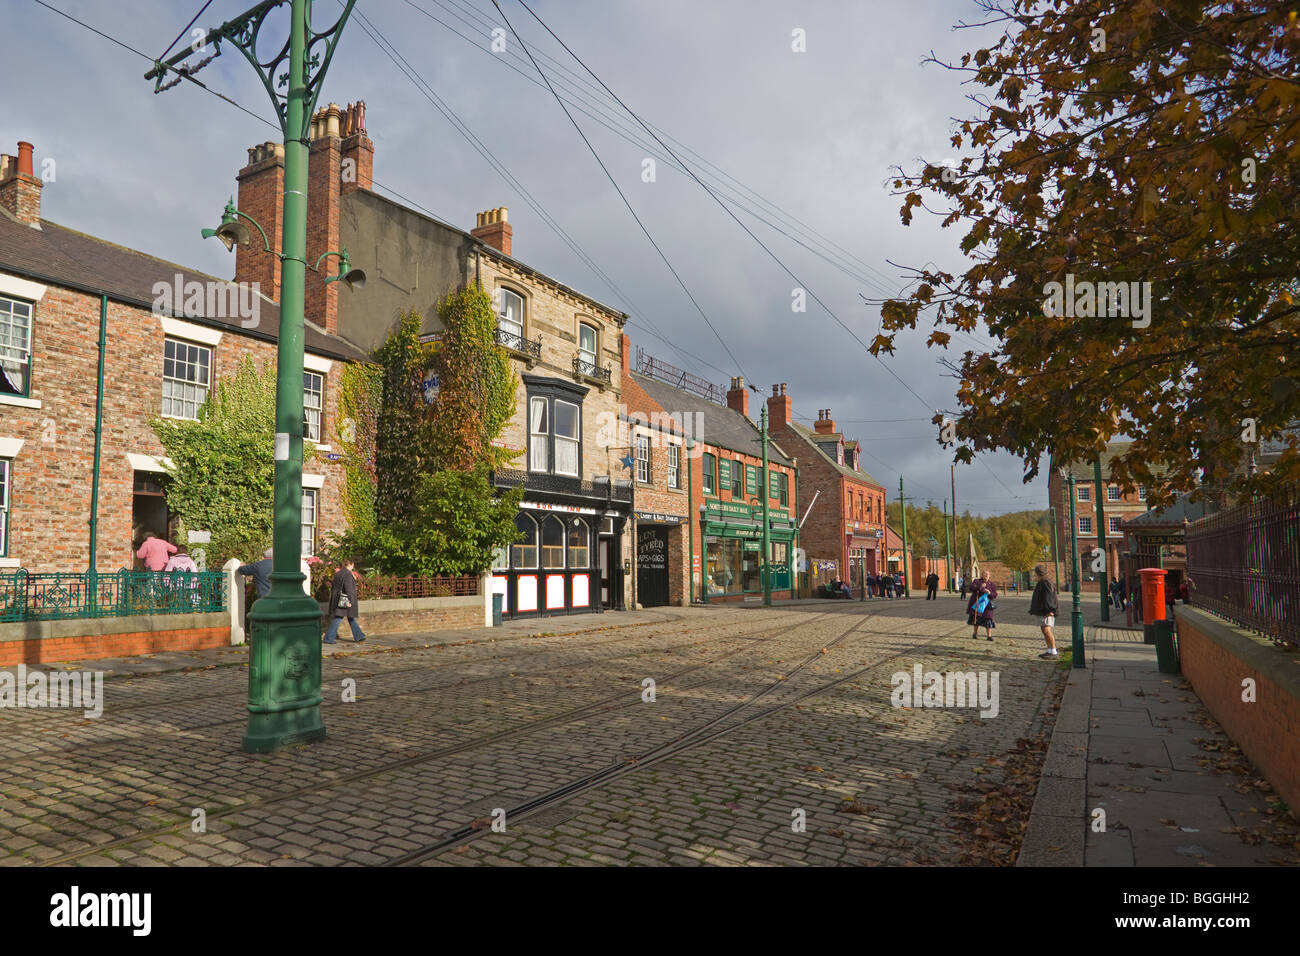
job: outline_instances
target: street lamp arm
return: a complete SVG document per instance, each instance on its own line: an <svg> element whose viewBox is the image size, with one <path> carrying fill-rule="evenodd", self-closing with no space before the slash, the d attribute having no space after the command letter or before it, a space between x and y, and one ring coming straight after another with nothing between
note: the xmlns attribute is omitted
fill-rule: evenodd
<svg viewBox="0 0 1300 956"><path fill-rule="evenodd" d="M263 240L265 251L276 255L280 258L279 254L273 253L266 233L259 223L251 216L233 207L233 202L227 205L227 212L232 212L252 223L257 229Z"/></svg>

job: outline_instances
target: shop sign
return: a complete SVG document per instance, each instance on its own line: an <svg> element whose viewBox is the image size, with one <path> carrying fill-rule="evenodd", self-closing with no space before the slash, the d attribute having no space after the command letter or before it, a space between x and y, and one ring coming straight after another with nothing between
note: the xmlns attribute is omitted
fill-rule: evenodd
<svg viewBox="0 0 1300 956"><path fill-rule="evenodd" d="M639 521L654 523L678 525L682 523L684 519L683 516L661 513L636 511L636 516Z"/></svg>
<svg viewBox="0 0 1300 956"><path fill-rule="evenodd" d="M548 503L539 503L523 501L519 504L521 509L537 510L561 512L576 514L597 515L601 513L594 509L585 507Z"/></svg>

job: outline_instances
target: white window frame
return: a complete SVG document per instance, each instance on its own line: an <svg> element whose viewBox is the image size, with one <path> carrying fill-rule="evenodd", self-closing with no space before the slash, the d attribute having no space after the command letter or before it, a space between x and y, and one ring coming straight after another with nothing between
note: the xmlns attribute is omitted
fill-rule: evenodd
<svg viewBox="0 0 1300 956"><path fill-rule="evenodd" d="M637 482L643 484L648 484L650 480L650 436L643 434L639 434L634 437L636 478Z"/></svg>
<svg viewBox="0 0 1300 956"><path fill-rule="evenodd" d="M524 336L526 309L524 297L520 293L501 285L498 289L500 296L500 309L498 313L498 328L517 336L522 340ZM511 297L519 303L518 317L511 317L509 308Z"/></svg>
<svg viewBox="0 0 1300 956"><path fill-rule="evenodd" d="M316 535L319 518L319 494L317 489L304 487L302 493L301 525L302 529L302 558L314 555L316 540Z"/></svg>
<svg viewBox="0 0 1300 956"><path fill-rule="evenodd" d="M1093 520L1091 516L1078 516L1079 528L1079 534L1091 535L1093 532L1091 525ZM1084 526L1086 522L1087 527Z"/></svg>
<svg viewBox="0 0 1300 956"><path fill-rule="evenodd" d="M516 529L521 531L518 527L521 517L531 524L531 534L525 530L521 532L529 536L522 540L517 539L510 544L510 567L515 569L528 570L535 570L539 568L540 546L540 527L535 517L527 512L519 512L516 517ZM524 563L522 555L518 553L517 549L526 554L531 548L532 563Z"/></svg>
<svg viewBox="0 0 1300 956"><path fill-rule="evenodd" d="M8 519L12 480L12 458L0 458L0 557L8 557L9 520Z"/></svg>
<svg viewBox="0 0 1300 956"><path fill-rule="evenodd" d="M581 471L581 458L580 451L582 428L581 416L582 410L579 404L557 398L552 401L555 406L564 405L574 410L574 436L561 435L558 430L559 419L555 409L551 408L552 424L552 435L555 446L552 465L554 474L578 477ZM573 471L561 470L559 467L561 443L572 450Z"/></svg>
<svg viewBox="0 0 1300 956"><path fill-rule="evenodd" d="M1147 489L1145 485L1138 485L1137 492L1137 499L1144 502L1147 498Z"/></svg>
<svg viewBox="0 0 1300 956"><path fill-rule="evenodd" d="M16 307L24 307L26 311L26 345L9 342L0 334L0 359L14 360L16 356L22 359L23 390L12 393L8 392L0 393L7 396L19 398L28 398L31 394L32 352L35 318L35 304L12 296L0 295L0 315L6 315L10 320L10 329L14 328Z"/></svg>
<svg viewBox="0 0 1300 956"><path fill-rule="evenodd" d="M1122 517L1114 516L1107 516L1108 526L1107 535L1122 535L1122 527L1117 526L1122 523Z"/></svg>
<svg viewBox="0 0 1300 956"><path fill-rule="evenodd" d="M1076 500L1080 502L1091 502L1091 486L1085 483L1076 484Z"/></svg>
<svg viewBox="0 0 1300 956"><path fill-rule="evenodd" d="M529 416L528 420L529 436L529 472L549 473L551 465L550 458L550 401L544 397L534 397L529 400ZM543 418L540 431L537 424L538 418L537 409L540 407Z"/></svg>
<svg viewBox="0 0 1300 956"><path fill-rule="evenodd" d="M680 445L676 443L667 443L667 484L670 489L680 489Z"/></svg>
<svg viewBox="0 0 1300 956"><path fill-rule="evenodd" d="M598 367L598 357L599 335L598 329L592 324L585 322L578 322L578 350L580 361L584 363L584 371L590 373ZM582 342L584 330L590 332L592 345L590 350L584 348Z"/></svg>
<svg viewBox="0 0 1300 956"><path fill-rule="evenodd" d="M304 377L304 438L316 444L322 444L323 424L325 376L317 372L305 368L303 373ZM313 391L309 386L309 377L319 380L319 390ZM312 411L315 411L315 435L312 434ZM318 404L312 404L308 399L314 395L318 396Z"/></svg>
<svg viewBox="0 0 1300 956"><path fill-rule="evenodd" d="M1122 501L1122 491L1118 485L1107 484L1107 501L1113 502Z"/></svg>
<svg viewBox="0 0 1300 956"><path fill-rule="evenodd" d="M206 401L211 392L213 373L213 349L205 345L168 336L164 341L163 398L162 417L194 421L198 421L198 411ZM166 375L167 345L173 345L179 349L195 350L195 357L202 353L207 353L207 381L200 386L197 382ZM168 382L182 387L191 386L202 389L202 398L194 406L194 415L172 414L167 411L167 403L171 401L173 410L178 402L183 406L190 404L189 400L168 395ZM190 365L188 351L184 363ZM174 363L181 360L173 358Z"/></svg>

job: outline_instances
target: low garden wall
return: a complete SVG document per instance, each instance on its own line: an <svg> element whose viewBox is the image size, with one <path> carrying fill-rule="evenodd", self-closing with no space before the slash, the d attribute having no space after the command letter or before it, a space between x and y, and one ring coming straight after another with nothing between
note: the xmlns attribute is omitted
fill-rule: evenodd
<svg viewBox="0 0 1300 956"><path fill-rule="evenodd" d="M438 629L481 627L485 625L484 613L484 598L479 595L413 598L363 599L357 604L360 625L367 635L376 635L419 632ZM340 639L349 640L350 631L345 621L340 627ZM322 616L327 609L322 603Z"/></svg>
<svg viewBox="0 0 1300 956"><path fill-rule="evenodd" d="M1193 606L1178 605L1175 609L1181 670L1212 715L1292 808L1300 807L1300 654L1283 650L1264 639ZM1253 703L1242 699L1246 692L1243 681L1248 678L1254 681Z"/></svg>
<svg viewBox="0 0 1300 956"><path fill-rule="evenodd" d="M138 655L166 651L186 651L228 646L230 642L230 616L225 610L208 613L141 615L0 623L0 667L24 663L29 665L85 659L89 660Z"/></svg>

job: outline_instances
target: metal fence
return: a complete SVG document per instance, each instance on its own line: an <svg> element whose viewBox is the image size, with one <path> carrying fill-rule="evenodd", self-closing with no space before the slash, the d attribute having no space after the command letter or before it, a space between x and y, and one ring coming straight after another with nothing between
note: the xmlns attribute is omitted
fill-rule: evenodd
<svg viewBox="0 0 1300 956"><path fill-rule="evenodd" d="M20 569L0 572L0 622L9 622L223 611L226 607L226 577L223 571L161 572L120 570L116 572L58 572L34 573Z"/></svg>
<svg viewBox="0 0 1300 956"><path fill-rule="evenodd" d="M475 576L393 577L371 575L360 578L357 585L359 600L370 600L478 595L480 579Z"/></svg>
<svg viewBox="0 0 1300 956"><path fill-rule="evenodd" d="M1187 526L1187 571L1190 582L1190 603L1239 625L1290 645L1300 645L1300 491L1292 491L1283 498L1271 500L1258 499L1201 519Z"/></svg>

